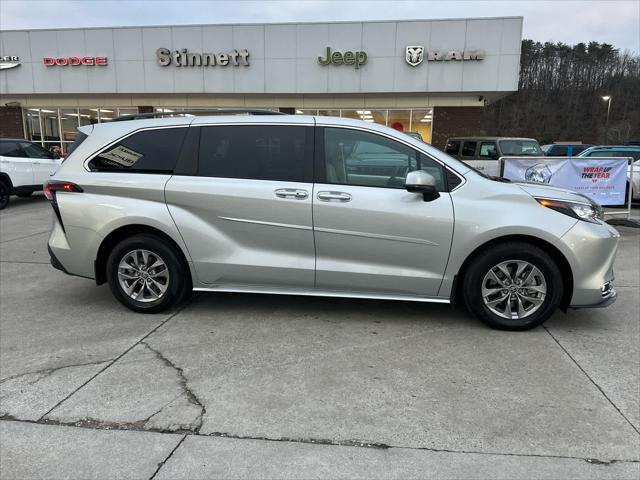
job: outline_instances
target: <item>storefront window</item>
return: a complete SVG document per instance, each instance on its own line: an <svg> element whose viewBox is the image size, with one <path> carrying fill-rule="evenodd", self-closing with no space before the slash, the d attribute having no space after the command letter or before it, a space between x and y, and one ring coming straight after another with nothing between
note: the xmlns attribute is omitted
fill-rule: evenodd
<svg viewBox="0 0 640 480"><path fill-rule="evenodd" d="M60 109L60 120L62 132L61 142L72 142L75 138L77 134L78 122L78 110L74 108L75 109Z"/></svg>
<svg viewBox="0 0 640 480"><path fill-rule="evenodd" d="M42 134L44 141L60 141L58 118L58 113L57 109L44 109L44 108L40 110L42 127Z"/></svg>
<svg viewBox="0 0 640 480"><path fill-rule="evenodd" d="M321 116L327 116L340 117L340 110L318 110L318 115Z"/></svg>
<svg viewBox="0 0 640 480"><path fill-rule="evenodd" d="M31 108L26 111L26 116L25 120L27 131L27 139L34 141L42 141L41 135L40 116L39 109L35 108Z"/></svg>
<svg viewBox="0 0 640 480"><path fill-rule="evenodd" d="M91 109L79 109L79 118L81 126L98 123L98 112L96 112Z"/></svg>
<svg viewBox="0 0 640 480"><path fill-rule="evenodd" d="M135 115L139 113L137 107L133 107L135 108L118 108L118 116L131 115Z"/></svg>
<svg viewBox="0 0 640 480"><path fill-rule="evenodd" d="M389 110L388 115L387 126L401 132L406 132L411 131L411 110Z"/></svg>
<svg viewBox="0 0 640 480"><path fill-rule="evenodd" d="M431 139L431 129L433 117L433 109L426 109L422 110L412 110L411 117L411 131L419 133L422 138L424 142L430 143Z"/></svg>
<svg viewBox="0 0 640 480"><path fill-rule="evenodd" d="M106 108L102 108L98 109L89 109L93 112L97 112L98 116L98 121L102 123L102 122L106 122L111 121L116 115L117 117L117 110L114 108L110 109Z"/></svg>
<svg viewBox="0 0 640 480"><path fill-rule="evenodd" d="M341 110L341 116L347 118L351 118L361 120L372 123L376 123L385 125L386 123L387 110L375 110L361 109L359 110Z"/></svg>
<svg viewBox="0 0 640 480"><path fill-rule="evenodd" d="M318 115L318 110L316 109L296 109L295 112L295 114L300 115L309 115L313 116Z"/></svg>

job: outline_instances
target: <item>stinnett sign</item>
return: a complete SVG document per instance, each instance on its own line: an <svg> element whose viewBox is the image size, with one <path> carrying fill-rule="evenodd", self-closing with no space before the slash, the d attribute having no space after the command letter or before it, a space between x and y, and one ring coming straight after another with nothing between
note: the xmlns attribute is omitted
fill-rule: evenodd
<svg viewBox="0 0 640 480"><path fill-rule="evenodd" d="M159 65L164 67L172 64L177 67L224 66L230 65L235 66L249 66L249 52L245 49L237 50L235 49L228 53L221 52L217 53L191 53L185 48L172 51L166 48L157 48L156 53L157 61Z"/></svg>

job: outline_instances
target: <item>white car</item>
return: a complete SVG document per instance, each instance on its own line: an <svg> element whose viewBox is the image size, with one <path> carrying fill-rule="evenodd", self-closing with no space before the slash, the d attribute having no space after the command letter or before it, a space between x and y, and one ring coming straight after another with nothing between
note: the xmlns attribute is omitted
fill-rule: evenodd
<svg viewBox="0 0 640 480"><path fill-rule="evenodd" d="M0 139L0 210L6 207L9 202L10 194L28 198L34 191L41 191L45 182L54 174L62 162L62 159L57 158L54 154L37 144L23 139Z"/></svg>

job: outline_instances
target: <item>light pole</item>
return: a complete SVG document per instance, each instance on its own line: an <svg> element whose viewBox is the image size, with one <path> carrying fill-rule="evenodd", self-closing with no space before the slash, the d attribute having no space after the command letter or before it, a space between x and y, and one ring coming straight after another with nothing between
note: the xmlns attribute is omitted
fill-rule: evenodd
<svg viewBox="0 0 640 480"><path fill-rule="evenodd" d="M612 96L608 95L606 96L602 96L601 99L608 102L607 111L607 113L605 127L605 142L608 143L608 127L610 111L611 103L611 97Z"/></svg>

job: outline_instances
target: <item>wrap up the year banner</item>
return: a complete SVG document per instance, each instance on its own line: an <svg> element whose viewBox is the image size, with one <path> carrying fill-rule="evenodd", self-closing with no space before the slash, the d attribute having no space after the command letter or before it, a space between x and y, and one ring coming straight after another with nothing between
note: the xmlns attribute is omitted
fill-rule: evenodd
<svg viewBox="0 0 640 480"><path fill-rule="evenodd" d="M539 157L527 159L505 157L503 177L516 181L523 181L550 185L560 187L580 193L603 205L623 205L625 201L625 193L627 180L628 162L625 158L587 158L547 159Z"/></svg>

